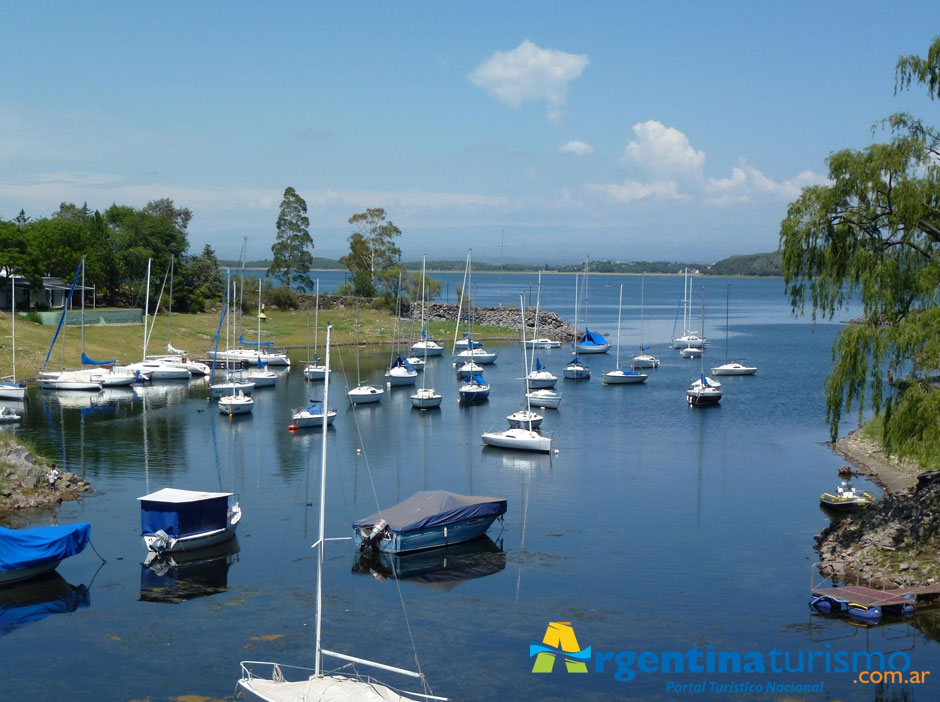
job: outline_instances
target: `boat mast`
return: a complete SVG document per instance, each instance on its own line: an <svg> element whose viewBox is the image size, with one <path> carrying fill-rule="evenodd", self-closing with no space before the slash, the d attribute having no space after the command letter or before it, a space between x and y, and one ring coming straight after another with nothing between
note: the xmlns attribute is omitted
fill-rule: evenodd
<svg viewBox="0 0 940 702"><path fill-rule="evenodd" d="M332 325L328 325L326 332L325 366L323 406L323 418L321 450L320 510L319 519L319 528L317 562L316 622L315 649L315 675L320 676L322 651L321 641L322 627L322 583L323 557L325 541L326 470L327 466L327 447L329 402L330 364L330 341Z"/></svg>
<svg viewBox="0 0 940 702"><path fill-rule="evenodd" d="M616 370L620 369L619 359L621 330L622 306L623 285L621 282L618 307L618 325L617 342L616 365Z"/></svg>
<svg viewBox="0 0 940 702"><path fill-rule="evenodd" d="M577 360L577 331L578 318L579 296L579 277L577 273L575 275L575 305L574 326L572 334L572 347L575 360Z"/></svg>
<svg viewBox="0 0 940 702"><path fill-rule="evenodd" d="M15 278L11 272L9 276L11 284L11 318L12 348L12 376L13 384L16 385L16 361L15 328L16 311L15 310Z"/></svg>
<svg viewBox="0 0 940 702"><path fill-rule="evenodd" d="M142 362L146 362L146 353L148 337L149 302L150 281L151 263L152 259L148 258L146 282L144 317L144 323L143 327L144 334L142 356Z"/></svg>
<svg viewBox="0 0 940 702"><path fill-rule="evenodd" d="M526 326L525 317L524 296L520 294L520 307L522 327L522 343L524 359L524 370L526 373L525 379L526 401L526 406L527 412L531 413L531 398L529 397L530 389L529 380L528 361L526 345L526 339L525 330ZM532 431L531 420L531 414L529 417L529 430ZM533 356L535 350L533 348Z"/></svg>
<svg viewBox="0 0 940 702"><path fill-rule="evenodd" d="M466 291L467 278L470 266L470 260L472 249L468 249L467 264L466 262L465 272L461 289L461 294L458 307L458 314L455 327L454 340L454 344L452 350L453 355L456 356L457 351L456 344L459 331L459 326L461 317L464 295Z"/></svg>
<svg viewBox="0 0 940 702"><path fill-rule="evenodd" d="M317 362L317 347L318 325L319 297L319 278L317 278L316 283L315 311L314 334L314 358ZM310 363L309 356L309 329L308 332L308 364ZM308 327L309 325L309 312L308 314Z"/></svg>
<svg viewBox="0 0 940 702"><path fill-rule="evenodd" d="M728 364L728 339L729 331L728 327L729 323L729 310L730 290L731 284L728 282L726 292L726 312L725 357L725 363ZM703 330L703 338L704 336L704 329Z"/></svg>
<svg viewBox="0 0 940 702"><path fill-rule="evenodd" d="M703 284L702 289L702 312L701 316L702 326L702 337L704 340L705 322L705 288ZM704 366L704 344L700 355L701 363L701 369L700 371L703 384L705 383Z"/></svg>
<svg viewBox="0 0 940 702"><path fill-rule="evenodd" d="M174 273L175 255L171 255L170 276L170 285L168 307L168 324L167 343L168 347L166 351L170 351L169 346L171 345L172 319L173 284Z"/></svg>
<svg viewBox="0 0 940 702"><path fill-rule="evenodd" d="M643 330L645 318L645 273L641 275L641 309L640 332L640 351L641 355L645 353L643 339L644 339Z"/></svg>
<svg viewBox="0 0 940 702"><path fill-rule="evenodd" d="M81 310L80 321L81 319L81 338L82 366L84 366L85 348L84 319L84 315L85 301L84 297L85 289L85 256L83 256L81 261L82 275L82 280L81 285L82 289Z"/></svg>

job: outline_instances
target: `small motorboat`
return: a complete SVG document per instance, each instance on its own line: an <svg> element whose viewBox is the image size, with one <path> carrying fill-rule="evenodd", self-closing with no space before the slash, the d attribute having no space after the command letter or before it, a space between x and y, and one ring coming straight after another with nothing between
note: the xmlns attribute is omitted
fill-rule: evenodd
<svg viewBox="0 0 940 702"><path fill-rule="evenodd" d="M241 508L232 493L219 493L170 488L165 488L138 498L141 504L141 533L147 549L159 554L203 548L224 542L233 537L242 516Z"/></svg>
<svg viewBox="0 0 940 702"><path fill-rule="evenodd" d="M90 523L79 523L71 525L46 526L20 530L10 529L0 526L0 586L34 578L48 573L54 570L63 559L82 553L90 538Z"/></svg>
<svg viewBox="0 0 940 702"><path fill-rule="evenodd" d="M868 492L861 492L844 480L837 488L837 494L833 494L825 492L820 495L820 503L825 507L841 511L851 511L860 509L873 504L878 500Z"/></svg>
<svg viewBox="0 0 940 702"><path fill-rule="evenodd" d="M5 423L14 423L19 421L22 419L21 415L17 414L14 410L6 406L0 406L0 424Z"/></svg>
<svg viewBox="0 0 940 702"><path fill-rule="evenodd" d="M401 553L451 545L471 540L483 535L494 521L505 513L507 502L505 498L460 495L446 491L420 491L398 504L353 522L354 539L360 551L378 551L390 553Z"/></svg>

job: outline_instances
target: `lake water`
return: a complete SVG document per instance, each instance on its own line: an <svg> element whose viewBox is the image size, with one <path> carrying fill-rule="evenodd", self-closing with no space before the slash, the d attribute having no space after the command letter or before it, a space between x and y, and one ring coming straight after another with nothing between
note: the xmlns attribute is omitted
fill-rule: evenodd
<svg viewBox="0 0 940 702"><path fill-rule="evenodd" d="M724 361L725 293L731 287L729 354L760 366L756 376L726 379L719 408L689 409L683 392L700 367L667 348L682 291L681 277L646 277L644 340L664 362L643 385L603 387L599 376L614 367L615 353L585 358L595 373L590 382L558 381L564 398L559 411L547 410L543 430L553 432L558 456L535 456L482 448L481 431L505 426L505 415L521 406L522 352L517 343L498 347L499 360L484 373L494 388L488 403L463 409L456 402L456 378L448 356L428 361L427 379L446 396L440 412L413 411L407 388L392 388L380 405L350 409L345 402L342 369L355 381L355 351L335 354L331 404L340 411L329 436L327 535L348 536L350 522L426 488L508 498L508 513L489 531L490 543L444 555L430 554L401 562L404 615L395 582L358 566L351 542L333 542L326 551L324 643L325 647L413 669L409 624L420 663L435 693L457 700L691 699L666 686L696 682L823 684L823 693L791 696L797 699L874 699L876 686L856 684L852 672L796 672L748 674L636 672L634 680L617 680L615 663L586 675L569 674L559 659L552 674L533 674L528 643L541 641L549 622L570 622L581 647L597 652L727 651L790 652L792 668L798 654L904 650L914 670L938 667L937 612L871 629L808 613L813 537L828 523L817 495L836 486L840 459L825 446L823 385L837 323L812 325L791 316L780 280L696 279L693 312L699 323L702 284L706 289L706 332L712 339L705 365ZM32 393L20 433L64 466L91 481L96 492L57 511L59 523L88 520L103 567L92 549L59 565L59 592L73 593L74 610L0 628L2 700L191 700L231 698L243 658L312 665L317 507L321 431L287 432L291 410L323 390L302 380L302 354L273 390L257 389L254 415L229 420L208 403L205 380L95 397ZM223 551L201 565L159 575L144 568L137 497L166 486L237 492L244 511L235 553ZM633 356L639 343L640 277L592 276L587 324L616 333L619 284L624 283L623 358ZM530 275L475 278L477 304L497 304L529 291ZM544 276L542 307L573 318L574 277ZM363 378L380 384L389 349L370 349L361 357ZM569 350L539 351L541 362L560 375ZM697 695L714 699L780 699L784 693ZM916 700L937 699L940 682L909 688ZM43 595L24 587L0 603ZM463 275L446 276L452 291Z"/></svg>

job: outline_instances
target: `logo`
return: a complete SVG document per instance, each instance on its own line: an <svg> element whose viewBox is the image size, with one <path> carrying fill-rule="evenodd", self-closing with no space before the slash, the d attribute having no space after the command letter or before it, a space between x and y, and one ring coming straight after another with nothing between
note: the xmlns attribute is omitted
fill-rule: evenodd
<svg viewBox="0 0 940 702"><path fill-rule="evenodd" d="M591 660L591 647L581 650L570 622L549 622L542 643L530 642L530 657L536 656L535 662L532 669L532 673L551 673L554 667L556 656L563 655L568 673L588 673L586 662Z"/></svg>

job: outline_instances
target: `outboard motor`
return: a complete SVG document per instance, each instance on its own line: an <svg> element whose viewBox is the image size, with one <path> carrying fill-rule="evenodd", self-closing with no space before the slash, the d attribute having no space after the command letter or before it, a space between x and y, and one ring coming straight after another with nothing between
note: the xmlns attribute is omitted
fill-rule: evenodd
<svg viewBox="0 0 940 702"><path fill-rule="evenodd" d="M151 550L152 550L158 554L163 554L170 545L170 537L164 530L159 530L154 533L153 538L149 545Z"/></svg>
<svg viewBox="0 0 940 702"><path fill-rule="evenodd" d="M370 548L377 551L379 550L379 543L387 531L388 524L384 519L380 519L373 526L368 535L363 534L364 538L360 546L360 551L364 551Z"/></svg>

